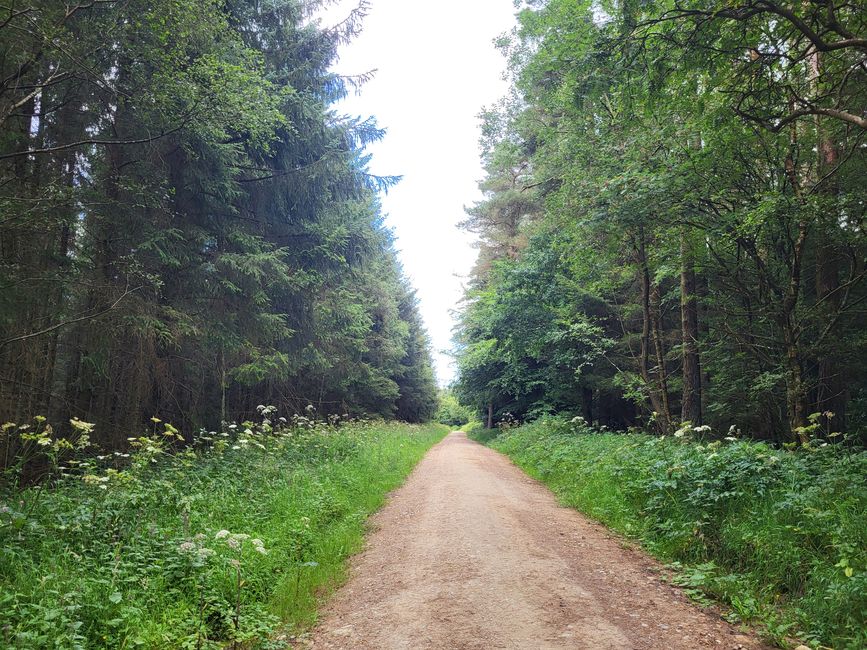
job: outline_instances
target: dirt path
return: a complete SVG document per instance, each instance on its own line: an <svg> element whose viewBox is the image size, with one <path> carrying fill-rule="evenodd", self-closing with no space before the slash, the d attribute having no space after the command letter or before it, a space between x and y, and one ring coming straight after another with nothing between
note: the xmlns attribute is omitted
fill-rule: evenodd
<svg viewBox="0 0 867 650"><path fill-rule="evenodd" d="M618 540L576 512L559 506L549 491L516 468L507 458L454 432L432 450L374 520L367 550L354 559L349 582L335 595L313 635L312 648L376 649L381 650L530 648L645 649L676 650L764 648L758 641L742 634L716 616L702 612L677 591L659 580L659 566L637 551L624 548Z"/></svg>

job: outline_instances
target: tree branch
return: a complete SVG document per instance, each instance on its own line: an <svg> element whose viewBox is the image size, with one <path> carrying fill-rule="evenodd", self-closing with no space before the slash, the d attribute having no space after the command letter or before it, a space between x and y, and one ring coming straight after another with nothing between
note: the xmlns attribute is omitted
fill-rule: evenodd
<svg viewBox="0 0 867 650"><path fill-rule="evenodd" d="M80 322L97 318L107 313L115 308L125 297L142 288L141 286L130 290L126 290L116 301L106 308L96 313L82 316L63 321L38 331L5 339L0 341L0 348L1 348L11 343L25 340L46 334L66 326Z"/></svg>

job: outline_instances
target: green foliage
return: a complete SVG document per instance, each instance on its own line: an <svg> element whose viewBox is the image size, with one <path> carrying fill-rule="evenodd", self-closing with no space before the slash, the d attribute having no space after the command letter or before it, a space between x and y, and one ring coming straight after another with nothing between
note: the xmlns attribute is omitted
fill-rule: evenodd
<svg viewBox="0 0 867 650"><path fill-rule="evenodd" d="M446 389L440 391L439 398L439 408L436 415L435 420L440 423L448 425L452 427L462 427L468 424L472 421L473 417L472 411L460 403L460 402L452 390Z"/></svg>
<svg viewBox="0 0 867 650"><path fill-rule="evenodd" d="M258 401L277 403L284 412L301 412L311 402L323 411L424 421L434 414L435 393L428 342L380 211L377 193L397 180L371 176L364 148L384 135L374 121L338 115L330 105L346 92L345 81L330 71L339 44L359 32L360 9L333 30L311 19L322 6L318 0L247 1L137 0L77 4L37 3L0 22L0 118L0 181L6 189L0 204L0 360L10 371L0 386L0 418L21 422L43 412L59 423L77 417L96 423L100 443L120 449L125 441L113 433L139 429L154 412L174 421L186 433L253 416Z"/></svg>
<svg viewBox="0 0 867 650"><path fill-rule="evenodd" d="M460 429L465 432L469 438L483 444L487 444L494 439L500 434L500 430L496 428L487 429L483 423L476 421L472 421Z"/></svg>
<svg viewBox="0 0 867 650"><path fill-rule="evenodd" d="M745 2L685 2L599 3L552 0L523 3L516 30L499 42L508 59L512 87L506 99L482 113L483 201L469 209L465 227L480 236L480 251L456 338L460 375L456 392L481 413L491 404L498 417L509 411L524 420L552 412L574 413L622 430L634 425L670 433L680 420L706 421L718 427L733 421L752 436L779 441L801 439L809 412L834 413L832 430L865 435L861 404L865 387L863 334L865 177L863 109L866 101L861 40L867 35L863 8L849 3Z"/></svg>
<svg viewBox="0 0 867 650"><path fill-rule="evenodd" d="M686 426L679 437L655 437L639 434L610 434L593 429L578 420L550 419L503 432L490 444L509 455L518 465L547 484L564 504L577 508L622 533L639 539L653 554L674 564L679 574L675 581L696 596L710 595L731 605L730 619L759 622L773 638L796 635L814 644L851 649L865 647L863 617L867 600L867 452L817 442L793 452L732 438L710 441L689 439L703 433Z"/></svg>
<svg viewBox="0 0 867 650"><path fill-rule="evenodd" d="M329 425L301 415L282 425L271 407L261 407L265 419L258 425L246 422L213 432L203 431L189 448L170 454L178 436L175 428L155 421L153 434L133 439L133 451L87 458L71 464L52 484L19 489L12 483L0 483L0 635L3 647L29 649L66 647L221 648L230 642L261 648L286 647L287 636L313 623L319 597L343 580L345 558L360 548L366 516L382 504L385 494L399 484L427 449L444 435L445 427L347 421L333 416Z"/></svg>

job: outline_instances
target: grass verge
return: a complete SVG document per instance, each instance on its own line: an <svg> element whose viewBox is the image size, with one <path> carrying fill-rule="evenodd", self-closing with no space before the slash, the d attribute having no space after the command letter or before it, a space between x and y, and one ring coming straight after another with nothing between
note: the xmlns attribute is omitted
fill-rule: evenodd
<svg viewBox="0 0 867 650"><path fill-rule="evenodd" d="M693 597L711 596L730 605L732 622L747 621L758 623L770 639L783 646L792 635L814 646L853 650L867 645L867 453L829 446L795 451L778 450L761 443L728 440L711 443L634 434L599 433L579 424L550 419L504 432L487 444L511 457L521 468L550 487L563 504L578 509L623 534L638 539L654 555L678 568L678 581Z"/></svg>
<svg viewBox="0 0 867 650"><path fill-rule="evenodd" d="M318 599L343 579L347 557L361 547L366 517L383 503L386 494L399 485L425 452L448 432L445 426L374 423L328 427L308 422L273 430L266 420L264 426L248 423L208 436L184 451L170 454L166 441L172 430L132 441L137 449L129 460L117 455L85 461L55 485L0 491L0 646L11 648L285 648L285 636L314 622Z"/></svg>

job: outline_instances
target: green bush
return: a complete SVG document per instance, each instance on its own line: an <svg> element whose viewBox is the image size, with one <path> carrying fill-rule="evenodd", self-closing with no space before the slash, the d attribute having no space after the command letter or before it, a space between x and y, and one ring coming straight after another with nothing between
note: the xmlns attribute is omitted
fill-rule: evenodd
<svg viewBox="0 0 867 650"><path fill-rule="evenodd" d="M131 440L135 448L129 459L120 453L67 464L68 470L54 483L21 489L7 476L0 491L0 646L12 648L224 648L230 641L247 647L283 647L279 636L315 620L316 594L341 582L346 557L360 547L366 516L382 504L385 494L398 485L427 449L444 435L446 427L369 423L328 426L300 418L288 426L272 428L270 423L232 425L226 431L206 433L191 447L171 454L172 429Z"/></svg>
<svg viewBox="0 0 867 650"><path fill-rule="evenodd" d="M483 444L487 444L501 433L499 428L487 429L483 423L478 421L471 421L462 427L461 430L465 432L469 438Z"/></svg>
<svg viewBox="0 0 867 650"><path fill-rule="evenodd" d="M707 593L731 605L731 619L753 619L762 622L770 637L779 640L792 633L814 645L824 644L839 648L867 648L867 630L863 624L867 610L867 452L827 444L789 451L731 438L710 442L680 438L594 432L577 419L572 422L550 419L501 433L491 444L514 459L518 465L550 486L564 504L575 507L618 531L642 540L651 552L681 569L679 581L694 594Z"/></svg>
<svg viewBox="0 0 867 650"><path fill-rule="evenodd" d="M458 427L465 425L471 421L472 417L472 411L468 408L462 405L452 391L448 390L443 390L439 396L439 408L436 417L436 421L449 426Z"/></svg>

